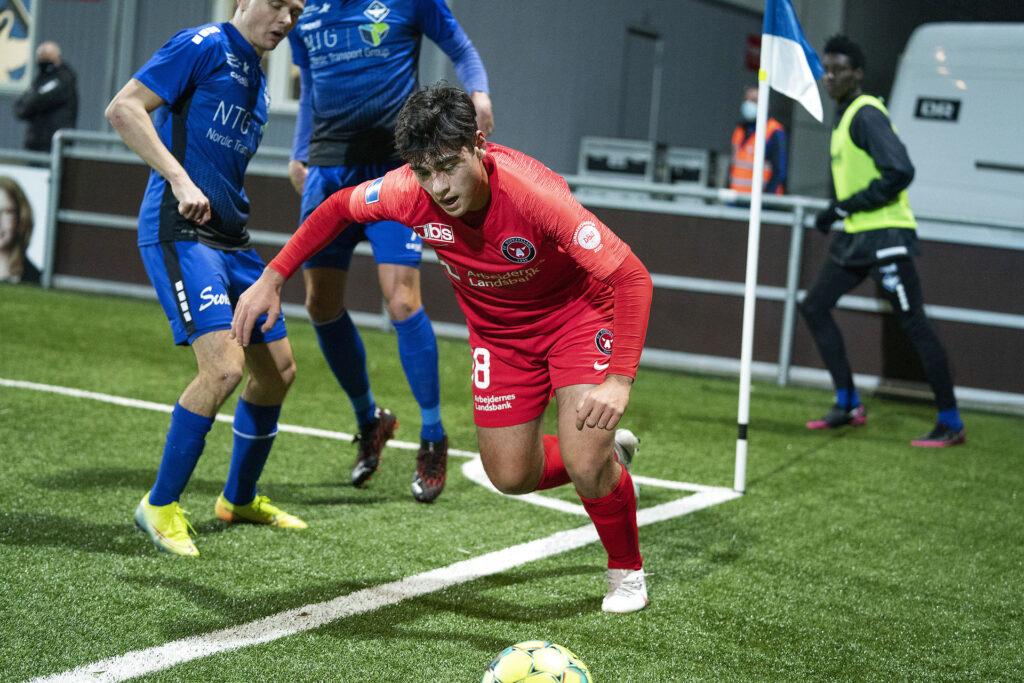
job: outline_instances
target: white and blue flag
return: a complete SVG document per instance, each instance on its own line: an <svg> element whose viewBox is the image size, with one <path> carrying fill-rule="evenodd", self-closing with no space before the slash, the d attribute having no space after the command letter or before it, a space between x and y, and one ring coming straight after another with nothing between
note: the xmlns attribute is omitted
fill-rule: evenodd
<svg viewBox="0 0 1024 683"><path fill-rule="evenodd" d="M775 90L797 101L821 123L823 119L823 109L816 81L825 73L820 60L804 35L790 0L766 0L761 47L761 70L766 73L768 85Z"/></svg>
<svg viewBox="0 0 1024 683"><path fill-rule="evenodd" d="M765 137L769 92L773 89L797 101L821 123L823 119L823 108L816 82L824 73L821 62L805 37L789 0L766 0L758 79L758 106L756 120L753 180L750 197L750 209L741 350L740 388L734 490L744 492L745 480L752 366L753 339L763 183Z"/></svg>

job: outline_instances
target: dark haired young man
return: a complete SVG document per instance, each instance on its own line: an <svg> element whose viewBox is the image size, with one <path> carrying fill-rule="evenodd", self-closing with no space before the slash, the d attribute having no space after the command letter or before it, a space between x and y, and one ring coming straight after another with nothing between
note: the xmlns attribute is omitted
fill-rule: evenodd
<svg viewBox="0 0 1024 683"><path fill-rule="evenodd" d="M609 587L601 607L607 612L633 612L647 605L646 584L638 542L635 493L627 467L638 442L629 430L615 430L627 406L647 328L652 290L650 275L626 244L573 198L564 180L535 160L514 150L487 142L477 127L473 104L466 92L441 85L422 90L407 99L396 121L396 146L408 164L375 180L342 190L328 198L306 221L238 304L232 331L244 346L259 315L280 310L280 287L309 256L355 222L391 219L410 226L437 251L468 321L473 361L474 414L483 466L494 486L504 493L521 494L573 482L607 552ZM553 391L558 407L558 436L542 434L542 415Z"/></svg>
<svg viewBox="0 0 1024 683"><path fill-rule="evenodd" d="M913 446L940 447L965 443L965 430L957 408L947 356L925 312L922 289L913 259L919 252L915 220L905 192L915 171L880 99L862 93L860 86L864 76L864 57L861 48L844 35L829 38L824 51L825 84L829 94L838 104L837 119L830 140L831 166L834 200L816 219L816 228L827 235L835 221L843 218L843 231L835 235L826 261L800 308L836 388L836 404L823 418L806 423L809 429L830 429L846 425L864 425L867 415L856 391L841 332L830 314L838 299L869 276L881 286L897 320L917 351L939 408L937 423L931 432L911 441Z"/></svg>

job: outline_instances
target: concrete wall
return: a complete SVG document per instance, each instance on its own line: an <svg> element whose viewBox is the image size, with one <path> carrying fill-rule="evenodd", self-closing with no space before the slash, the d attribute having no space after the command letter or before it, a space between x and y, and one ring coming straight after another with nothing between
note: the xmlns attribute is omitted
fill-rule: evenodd
<svg viewBox="0 0 1024 683"><path fill-rule="evenodd" d="M619 135L637 130L637 120L645 120L647 102L629 102L625 93L645 91L649 73L627 73L627 30L632 27L660 35L664 46L664 65L658 135L661 143L725 151L737 116L741 88L756 78L744 65L745 38L760 33L760 0L529 0L450 0L453 10L481 53L489 73L497 119L494 140L525 150L563 174L575 171L581 135ZM93 2L39 1L36 40L53 39L62 44L67 59L79 73L81 96L80 129L109 130L102 114L107 101L143 61L177 29L209 21L216 0L97 0ZM1024 3L1001 0L907 0L898 4L885 0L793 0L810 41L819 49L828 35L842 29L863 43L869 55L867 89L887 94L899 53L914 26L928 20L1024 20ZM774 97L773 110L791 128L791 192L823 196L825 129L781 97ZM0 148L21 148L24 128L10 113L16 95L0 93ZM264 141L264 146L290 146L293 115L274 113ZM443 72L454 81L450 68L428 51L422 58L426 81Z"/></svg>

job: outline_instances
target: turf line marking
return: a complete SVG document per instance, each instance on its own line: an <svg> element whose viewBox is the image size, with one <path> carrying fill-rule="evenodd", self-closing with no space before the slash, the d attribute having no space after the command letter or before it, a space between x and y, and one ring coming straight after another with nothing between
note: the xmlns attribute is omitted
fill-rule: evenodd
<svg viewBox="0 0 1024 683"><path fill-rule="evenodd" d="M462 469L463 475L475 483L493 492L508 498L579 516L588 517L587 512L581 504L547 496L536 492L518 495L503 494L490 482L483 468L482 461L477 457L463 464ZM634 482L664 488L692 492L696 493L684 500L695 499L699 505L703 500L698 495L705 494L720 503L738 496L732 489L720 487L693 484L632 475ZM661 505L647 509L641 508L638 512L638 517L650 510L659 509ZM727 496L719 500L717 496Z"/></svg>
<svg viewBox="0 0 1024 683"><path fill-rule="evenodd" d="M97 401L121 406L148 410L170 414L174 406L66 387L0 378L0 386L32 390ZM351 442L353 435L342 432L293 425L279 424L278 431ZM389 439L388 446L408 450L418 450L420 444ZM450 448L449 455L472 458L479 454L473 452ZM229 424L233 423L233 415L218 414L215 419L220 422Z"/></svg>
<svg viewBox="0 0 1024 683"><path fill-rule="evenodd" d="M60 386L0 378L0 386L32 390L97 401L127 407L143 409L170 414L174 406L152 402ZM354 435L342 432L284 424L278 424L278 431L350 442ZM641 484L694 492L709 490L716 491L720 487L711 487L703 485L672 481L634 475L634 480ZM408 450L419 450L419 444L391 439L387 446ZM448 454L468 458L478 458L479 454L472 451L450 448ZM233 423L233 416L218 414L215 420L229 424ZM483 476L483 481L473 480L496 491ZM518 496L521 500L527 496Z"/></svg>
<svg viewBox="0 0 1024 683"><path fill-rule="evenodd" d="M597 541L598 537L593 525L588 525L555 533L547 537L524 543L382 585L368 588L327 601L288 610L240 625L97 661L53 676L36 678L32 683L81 681L106 682L122 681L158 671L207 656L268 642L321 627L341 619L383 608L413 598L506 571L527 563L579 548ZM707 491L642 510L638 514L638 525L642 526L687 514L741 496L732 490L722 489L718 491Z"/></svg>
<svg viewBox="0 0 1024 683"><path fill-rule="evenodd" d="M582 526L386 584L368 588L327 601L285 611L244 624L105 659L55 675L33 679L33 683L56 681L121 681L162 670L172 666L219 653L268 642L323 626L337 620L375 610L436 591L502 572L533 561L573 550L599 540L593 524ZM635 476L634 480L649 485L694 492L690 496L637 511L637 524L642 526L679 517L741 496L732 489ZM170 413L173 406L71 388L0 378L0 386L40 391L103 402L121 406ZM452 449L448 453L473 458L462 467L465 475L475 482L496 491L487 479L477 453ZM510 497L573 514L580 514L581 506L536 494ZM349 441L353 435L326 430L279 424L279 431ZM419 444L389 441L389 446L415 450ZM232 416L218 415L217 421L232 423Z"/></svg>

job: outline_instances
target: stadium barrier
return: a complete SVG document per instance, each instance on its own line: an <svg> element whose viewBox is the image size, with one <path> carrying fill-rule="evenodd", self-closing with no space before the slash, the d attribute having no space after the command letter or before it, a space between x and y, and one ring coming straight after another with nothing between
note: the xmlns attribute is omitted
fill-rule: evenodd
<svg viewBox="0 0 1024 683"><path fill-rule="evenodd" d="M651 324L642 361L645 366L738 376L748 212L737 193L685 184L647 183L567 175L566 180L580 201L628 242L652 273L655 289ZM948 349L962 404L1024 414L1024 366L1017 357L1024 346L1024 289L1013 286L1024 267L1024 224L976 224L918 215L924 255L917 263L926 291L927 310ZM52 175L44 286L150 298L154 296L135 248L136 215L149 170L113 133L59 131L49 163ZM764 198L753 372L755 379L828 388L831 384L808 334L798 332L796 306L826 256L828 240L813 231L812 215L827 205L822 199L774 194ZM888 305L868 281L840 300L836 320L847 331L847 345L858 384L866 390L922 398L931 396L913 351L887 313ZM300 200L287 180L288 149L264 148L252 159L245 187L253 205L249 231L263 259L271 258L296 227ZM346 303L357 323L389 330L370 249L365 243L358 247L348 279L373 285L349 287ZM465 324L441 268L423 268L424 300L439 335L466 338ZM293 278L284 290L285 314L305 319L301 278ZM437 264L436 256L427 248L423 262Z"/></svg>

